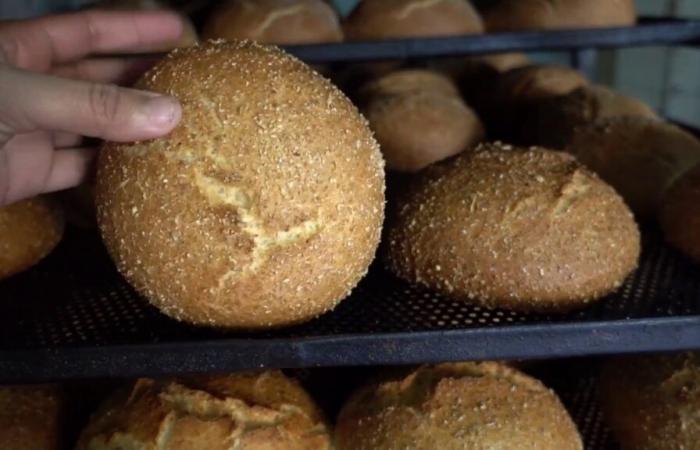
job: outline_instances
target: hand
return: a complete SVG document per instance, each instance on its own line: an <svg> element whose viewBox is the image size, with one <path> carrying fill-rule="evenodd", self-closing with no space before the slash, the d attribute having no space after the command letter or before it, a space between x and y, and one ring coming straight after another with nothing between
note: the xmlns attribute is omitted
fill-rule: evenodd
<svg viewBox="0 0 700 450"><path fill-rule="evenodd" d="M123 82L148 67L149 62L139 58L105 58L98 55L110 53L142 53L163 48L164 44L175 43L184 29L181 20L176 14L165 12L87 12L0 24L0 206L42 193L65 189L79 184L84 179L96 150L82 146L84 136L122 142L153 138L168 134L180 120L181 111L178 102L172 97L118 87L114 83Z"/></svg>

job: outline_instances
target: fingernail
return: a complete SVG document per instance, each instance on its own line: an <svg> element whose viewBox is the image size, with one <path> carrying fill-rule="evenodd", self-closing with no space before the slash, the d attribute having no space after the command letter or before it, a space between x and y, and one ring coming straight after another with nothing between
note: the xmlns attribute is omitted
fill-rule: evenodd
<svg viewBox="0 0 700 450"><path fill-rule="evenodd" d="M145 106L146 113L148 120L149 126L159 130L169 130L179 121L181 113L181 108L179 103L175 98L166 96L158 96L148 100Z"/></svg>

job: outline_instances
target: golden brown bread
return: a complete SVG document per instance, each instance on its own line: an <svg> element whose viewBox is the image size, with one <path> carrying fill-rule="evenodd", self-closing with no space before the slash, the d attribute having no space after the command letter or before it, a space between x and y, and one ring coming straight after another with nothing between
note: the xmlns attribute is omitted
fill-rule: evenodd
<svg viewBox="0 0 700 450"><path fill-rule="evenodd" d="M127 279L156 306L172 317L198 324L245 328L277 326L306 320L333 308L365 274L378 244L384 205L384 174L382 157L364 118L340 91L303 63L275 48L249 42L227 43L221 41L173 52L145 76L137 87L176 96L183 103L183 121L168 137L130 144L108 143L99 158L97 192L98 220L108 250Z"/></svg>
<svg viewBox="0 0 700 450"><path fill-rule="evenodd" d="M0 447L4 450L60 450L61 446L61 420L63 416L63 399L61 391L57 386L49 385L28 385L26 386L10 386L0 387Z"/></svg>
<svg viewBox="0 0 700 450"><path fill-rule="evenodd" d="M680 175L700 161L700 141L688 133L673 125L656 120L636 117L622 117L602 120L577 128L567 151L615 188L639 217L649 218L655 215L666 190Z"/></svg>
<svg viewBox="0 0 700 450"><path fill-rule="evenodd" d="M582 444L576 427L556 395L538 381L503 364L486 362L482 363L452 363L421 367L404 377L393 377L382 382L369 384L356 392L343 407L337 422L336 435L338 450L455 450L460 449L541 450L582 450Z"/></svg>
<svg viewBox="0 0 700 450"><path fill-rule="evenodd" d="M203 37L207 39L220 38L229 40L248 39L271 44L286 45L338 42L342 41L343 35L337 15L331 6L320 0L226 0L212 12L203 30Z"/></svg>
<svg viewBox="0 0 700 450"><path fill-rule="evenodd" d="M158 10L169 9L167 5L159 0L107 0L102 2L98 3L97 7L101 9L118 10ZM192 22L186 15L180 15L184 25L183 32L179 40L175 43L175 47L181 48L196 45L198 41L198 35ZM162 50L169 50L174 46L170 45L162 48Z"/></svg>
<svg viewBox="0 0 700 450"><path fill-rule="evenodd" d="M470 34L483 32L483 25L480 17L477 12L467 0L362 0L345 21L343 26L347 40L375 40L420 37L425 37Z"/></svg>
<svg viewBox="0 0 700 450"><path fill-rule="evenodd" d="M80 437L76 450L317 450L330 449L330 435L319 409L300 385L277 371L245 373L222 376L200 377L177 381L138 380L130 390L121 392L107 400L94 415Z"/></svg>
<svg viewBox="0 0 700 450"><path fill-rule="evenodd" d="M579 72L569 67L551 64L553 65L531 65L519 67L506 71L497 80L497 96L499 101L505 105L518 105L567 94L588 84L586 77Z"/></svg>
<svg viewBox="0 0 700 450"><path fill-rule="evenodd" d="M488 8L483 11L483 18L487 32L495 32L559 29L608 27L633 25L636 21L636 13L633 0L497 0Z"/></svg>
<svg viewBox="0 0 700 450"><path fill-rule="evenodd" d="M614 91L606 87L597 85L590 85L575 90L567 95L542 99L530 106L529 111L521 127L521 140L527 144L548 146L552 148L563 149L570 143L574 132L577 127L586 125L598 120L616 117L640 117L652 119L658 119L657 115L648 105L637 99Z"/></svg>
<svg viewBox="0 0 700 450"><path fill-rule="evenodd" d="M662 198L659 216L659 221L667 241L696 261L700 263L700 164L684 174L675 182Z"/></svg>
<svg viewBox="0 0 700 450"><path fill-rule="evenodd" d="M561 312L582 307L619 287L627 276L636 266L640 250L640 235L631 212L613 189L567 154L536 148L525 150L497 143L482 145L473 151L428 168L417 177L406 196L397 206L396 221L388 228L388 268L406 281L421 284L457 298L467 299L484 305L524 311Z"/></svg>
<svg viewBox="0 0 700 450"><path fill-rule="evenodd" d="M64 233L65 220L63 212L54 201L46 197L37 197L32 199L22 201L0 208L0 280L4 279L32 267L50 253L60 241Z"/></svg>
<svg viewBox="0 0 700 450"><path fill-rule="evenodd" d="M370 124L381 147L388 169L403 172L416 172L437 161L444 159L471 148L484 138L484 130L479 118L461 99L457 88L448 78L428 70L404 70L395 72L371 82L361 90L362 109Z"/></svg>
<svg viewBox="0 0 700 450"><path fill-rule="evenodd" d="M700 410L700 358L697 353L619 358L612 360L605 365L600 378L600 398L606 420L616 436L623 450L660 450L697 449L700 442L700 423L697 417Z"/></svg>

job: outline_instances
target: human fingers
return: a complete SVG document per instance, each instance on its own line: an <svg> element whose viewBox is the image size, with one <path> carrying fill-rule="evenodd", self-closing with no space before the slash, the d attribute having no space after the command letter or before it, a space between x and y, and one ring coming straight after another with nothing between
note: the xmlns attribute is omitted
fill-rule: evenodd
<svg viewBox="0 0 700 450"><path fill-rule="evenodd" d="M0 50L6 62L21 68L42 71L46 71L54 65L72 62L90 55L116 53L142 53L162 49L165 44L175 43L180 37L184 28L182 20L176 13L165 11L122 12L114 11L99 11L95 10L63 15L51 16L30 20L12 22L0 25Z"/></svg>
<svg viewBox="0 0 700 450"><path fill-rule="evenodd" d="M50 71L54 75L69 78L125 85L132 84L140 76L157 62L157 58L136 58L96 58L83 60L72 63L64 64L54 68Z"/></svg>
<svg viewBox="0 0 700 450"><path fill-rule="evenodd" d="M105 84L64 79L0 65L0 129L5 139L13 133L24 133L39 130L56 130L121 142L155 138L169 133L179 121L181 114L180 104L172 97Z"/></svg>

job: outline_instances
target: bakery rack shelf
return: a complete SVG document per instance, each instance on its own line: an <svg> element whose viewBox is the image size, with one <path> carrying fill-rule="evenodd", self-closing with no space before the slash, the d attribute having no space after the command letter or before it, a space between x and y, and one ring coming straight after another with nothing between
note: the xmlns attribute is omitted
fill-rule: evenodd
<svg viewBox="0 0 700 450"><path fill-rule="evenodd" d="M375 265L357 289L335 311L303 325L260 333L241 333L191 327L166 318L135 293L116 272L97 235L71 230L59 248L38 267L0 284L0 381L23 382L105 376L112 377L226 371L264 367L302 367L407 364L454 360L550 358L568 356L691 349L700 348L700 279L697 267L663 243L657 231L651 229L644 232L644 249L640 267L616 294L583 311L564 316L531 315L485 309L441 297L432 292L400 282Z"/></svg>
<svg viewBox="0 0 700 450"><path fill-rule="evenodd" d="M406 39L369 42L349 42L333 44L319 44L287 47L287 50L304 60L311 63L353 62L392 59L409 59L517 51L522 52L548 50L568 50L602 48L636 47L654 45L695 45L700 43L700 21L684 21L667 19L661 20L642 20L638 26L605 29L538 32L505 33L438 38Z"/></svg>

